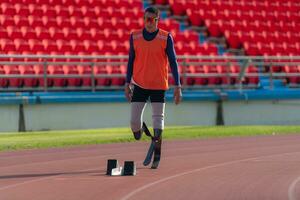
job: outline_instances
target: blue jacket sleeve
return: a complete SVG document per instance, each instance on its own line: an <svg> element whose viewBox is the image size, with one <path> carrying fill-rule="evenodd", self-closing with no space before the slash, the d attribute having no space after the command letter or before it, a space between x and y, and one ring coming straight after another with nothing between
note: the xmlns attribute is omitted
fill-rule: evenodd
<svg viewBox="0 0 300 200"><path fill-rule="evenodd" d="M135 57L135 53L133 43L133 38L131 33L130 40L130 44L129 55L127 67L126 82L126 83L130 83L131 81L132 76L133 72L133 65Z"/></svg>
<svg viewBox="0 0 300 200"><path fill-rule="evenodd" d="M175 85L181 86L180 85L180 78L178 70L178 64L176 58L176 54L175 52L173 39L171 35L172 34L168 34L167 42L166 53L167 54L171 69L171 71L175 81Z"/></svg>

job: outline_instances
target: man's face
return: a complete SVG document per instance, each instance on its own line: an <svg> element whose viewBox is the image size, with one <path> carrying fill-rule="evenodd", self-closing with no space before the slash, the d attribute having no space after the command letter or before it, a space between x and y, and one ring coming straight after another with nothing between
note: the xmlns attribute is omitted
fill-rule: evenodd
<svg viewBox="0 0 300 200"><path fill-rule="evenodd" d="M144 23L145 27L148 32L153 32L157 30L158 21L158 17L156 17L156 15L154 13L146 12L144 16Z"/></svg>

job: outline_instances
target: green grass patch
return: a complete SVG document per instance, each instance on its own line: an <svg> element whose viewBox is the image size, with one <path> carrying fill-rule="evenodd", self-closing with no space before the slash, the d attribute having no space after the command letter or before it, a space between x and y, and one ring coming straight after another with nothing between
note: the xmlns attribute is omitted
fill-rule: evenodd
<svg viewBox="0 0 300 200"><path fill-rule="evenodd" d="M112 128L110 129L80 130L56 131L29 132L19 133L0 133L0 151L6 151L26 149L48 148L53 147L62 147L80 145L110 143L131 142L135 141L129 128ZM275 134L283 134L300 133L300 126L183 126L179 126L175 127L166 127L162 137L165 139L180 139L203 138L225 137L238 136L270 135ZM150 140L144 134L142 140Z"/></svg>

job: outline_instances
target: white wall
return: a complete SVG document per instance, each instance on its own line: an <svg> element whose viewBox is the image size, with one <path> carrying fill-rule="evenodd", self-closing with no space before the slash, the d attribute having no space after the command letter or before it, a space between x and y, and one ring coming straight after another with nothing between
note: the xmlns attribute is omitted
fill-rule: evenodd
<svg viewBox="0 0 300 200"><path fill-rule="evenodd" d="M64 104L28 105L24 106L26 129L29 130L68 129L82 129L108 127L125 127L130 125L130 104L126 103L90 103L88 104ZM198 103L193 102L189 103L182 103L179 107L171 103L167 103L166 108L165 121L166 125L192 125L196 124L201 125L215 125L215 112L214 110L215 106L213 102L207 103ZM146 107L144 114L144 119L148 124L152 124L151 106L149 103Z"/></svg>
<svg viewBox="0 0 300 200"><path fill-rule="evenodd" d="M19 106L17 105L0 105L0 130L1 132L10 131L18 131L19 115Z"/></svg>
<svg viewBox="0 0 300 200"><path fill-rule="evenodd" d="M300 100L287 100L285 101L260 101L238 102L223 102L224 120L225 125L300 125Z"/></svg>
<svg viewBox="0 0 300 200"><path fill-rule="evenodd" d="M77 104L53 104L27 105L24 107L26 127L27 130L60 129L89 129L104 127L111 127L123 125L129 123L128 115L124 114L129 112L129 107L119 103L95 103L83 104L79 103Z"/></svg>
<svg viewBox="0 0 300 200"><path fill-rule="evenodd" d="M48 104L24 105L24 114L26 130L53 130L76 129L89 129L105 127L129 127L130 121L130 104L126 103L73 103L71 104ZM300 100L290 101L280 101L276 102L270 101L227 101L223 102L223 113L225 125L269 125L273 124L284 125L300 125ZM166 126L171 125L216 125L216 110L217 104L214 102L202 102L183 102L177 106L169 101L166 105L165 122ZM18 131L19 109L19 105L0 105L0 131ZM147 105L144 115L144 120L150 125L152 124L151 111L151 106Z"/></svg>

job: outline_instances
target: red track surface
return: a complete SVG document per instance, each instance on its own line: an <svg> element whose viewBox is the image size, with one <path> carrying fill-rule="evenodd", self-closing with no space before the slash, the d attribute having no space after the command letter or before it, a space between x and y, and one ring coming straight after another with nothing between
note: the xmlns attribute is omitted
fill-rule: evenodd
<svg viewBox="0 0 300 200"><path fill-rule="evenodd" d="M119 199L123 200L130 199L191 199L238 200L242 199L257 200L275 199L282 200L286 199L293 200L300 199L300 135L289 135L285 136L268 136L201 140L173 141L164 142L163 147L162 159L159 169L153 170L143 166L142 162L149 144L142 142L119 144L99 145L77 148L23 151L19 152L8 152L0 154L0 200L22 200L26 199L35 200L88 200ZM106 161L110 158L117 158L123 166L124 160L135 160L137 164L137 175L129 177L110 177L105 175Z"/></svg>

